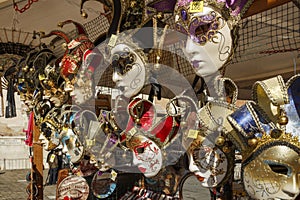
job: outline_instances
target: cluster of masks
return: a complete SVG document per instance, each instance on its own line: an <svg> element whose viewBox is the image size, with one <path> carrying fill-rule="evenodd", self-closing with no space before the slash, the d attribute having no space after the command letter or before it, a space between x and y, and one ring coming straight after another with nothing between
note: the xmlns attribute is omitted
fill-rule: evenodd
<svg viewBox="0 0 300 200"><path fill-rule="evenodd" d="M237 1L207 0L202 1L180 0L167 2L159 1L151 6L157 10L170 4L174 15L176 31L167 31L168 26L158 27L161 19L158 14L154 14L149 21L153 38L152 49L139 47L141 41L134 30L126 33L113 32L108 40L97 46L90 41L82 25L70 20L60 23L60 27L70 23L75 24L78 35L72 39L63 31L53 31L40 37L58 36L66 42L64 55L58 59L48 47L30 52L25 60L20 61L16 85L21 98L28 107L30 125L34 121L40 132L40 140L45 150L59 149L66 156L65 167L69 173L58 184L57 199L86 199L92 195L99 199L182 199L182 186L187 175L194 174L203 187L213 190L234 182L234 168L238 159L242 166L237 176L248 197L254 199L296 199L300 192L299 179L300 143L297 137L299 133L299 90L300 80L297 74L286 82L279 75L253 84L253 98L241 106L236 106L238 89L232 80L222 77L220 72L233 56L235 41L234 36L239 19L253 1ZM161 41L169 39L174 36L195 73L206 83L201 93L206 97L200 100L189 82L179 71L162 64L164 48ZM112 80L120 93L112 101L111 111L103 109L96 112L94 99L95 87L106 69L112 73ZM145 7L140 6L143 1L128 4L128 10L132 13ZM173 94L160 105L163 89L168 88ZM32 144L32 132L29 127L27 131L27 143ZM145 99L148 87L157 97ZM115 0L111 5L117 10L120 2ZM131 25L120 20L121 27ZM149 58L154 55L155 61L151 63ZM135 16L127 13L127 17Z"/></svg>

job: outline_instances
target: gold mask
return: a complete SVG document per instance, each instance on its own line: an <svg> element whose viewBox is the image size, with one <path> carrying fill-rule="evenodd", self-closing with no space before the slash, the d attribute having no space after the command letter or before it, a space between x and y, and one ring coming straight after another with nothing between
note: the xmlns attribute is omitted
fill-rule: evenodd
<svg viewBox="0 0 300 200"><path fill-rule="evenodd" d="M275 146L270 146L261 150L259 154L255 154L250 158L245 161L243 165L243 171L244 187L248 194L254 199L261 199L259 200L268 199L295 199L300 192L299 174L300 170L299 159L299 149L287 143L283 144L279 144Z"/></svg>

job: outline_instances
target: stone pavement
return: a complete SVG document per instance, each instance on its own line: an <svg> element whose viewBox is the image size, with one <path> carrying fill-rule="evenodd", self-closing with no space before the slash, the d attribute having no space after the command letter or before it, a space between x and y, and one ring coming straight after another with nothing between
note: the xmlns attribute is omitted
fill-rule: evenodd
<svg viewBox="0 0 300 200"><path fill-rule="evenodd" d="M26 200L28 196L26 192L26 187L30 183L26 181L26 175L31 169L23 169L21 170L8 170L0 172L0 200ZM184 200L206 200L210 199L209 196L208 190L201 187L199 183L195 177L191 177L184 183ZM52 185L53 186L44 186L44 200L51 200L55 199L55 192L56 186ZM48 171L44 169L44 183L47 176Z"/></svg>
<svg viewBox="0 0 300 200"><path fill-rule="evenodd" d="M26 181L26 174L31 170L29 169L22 169L20 170L9 170L1 171L0 176L0 200L26 200L28 196L26 192L26 187L30 183ZM44 200L51 200L55 199L55 187L54 185L52 186L45 186L44 189ZM44 177L47 177L47 170L45 170L44 173Z"/></svg>

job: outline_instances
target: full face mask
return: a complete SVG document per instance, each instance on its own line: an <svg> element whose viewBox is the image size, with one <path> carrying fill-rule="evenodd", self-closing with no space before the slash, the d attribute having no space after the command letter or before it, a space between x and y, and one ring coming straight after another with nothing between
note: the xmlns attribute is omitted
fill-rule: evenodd
<svg viewBox="0 0 300 200"><path fill-rule="evenodd" d="M144 58L131 47L126 44L118 44L111 50L112 54L113 79L117 86L125 97L130 98L135 95L139 93L144 86L146 79L146 70Z"/></svg>
<svg viewBox="0 0 300 200"><path fill-rule="evenodd" d="M203 107L200 110L198 114L202 127L197 129L197 135L193 136L191 133L196 131L192 129L184 136L185 140L194 138L188 149L189 157L189 169L198 179L203 187L213 188L221 185L228 180L231 175L231 170L233 166L233 146L229 139L225 137L224 131L225 131L228 124L226 117L237 109L235 106L222 102L213 101L208 103Z"/></svg>
<svg viewBox="0 0 300 200"><path fill-rule="evenodd" d="M135 99L128 105L128 111L130 115L130 118L126 128L121 134L120 142L121 142L122 147L132 151L133 157L133 164L137 166L140 172L144 174L147 178L149 177L153 177L158 174L163 167L165 167L165 163L166 155L165 148L173 141L177 134L179 125L175 117L170 116L166 116L161 119L157 122L155 122L156 117L155 108L151 102L146 100L140 99Z"/></svg>
<svg viewBox="0 0 300 200"><path fill-rule="evenodd" d="M299 174L300 170L299 159L299 148L289 145L290 144L278 143L280 144L270 146L263 149L258 153L260 154L255 154L252 158L246 161L243 165L243 172L242 172L244 187L248 194L254 199L295 199L300 192L300 179Z"/></svg>
<svg viewBox="0 0 300 200"><path fill-rule="evenodd" d="M287 132L286 126L289 122L283 107L289 103L289 97L287 92L287 88L281 76L277 76L272 78L256 82L253 87L253 94L254 102L248 102L230 115L228 117L233 129L228 128L227 134L231 137L237 148L242 153L242 177L245 189L249 196L254 199L295 199L300 192L299 185L299 162L300 144L299 139L292 134Z"/></svg>
<svg viewBox="0 0 300 200"><path fill-rule="evenodd" d="M235 45L234 40L237 33L237 23L253 1L251 0L236 1L210 0L199 1L187 0L181 0L177 2L175 9L175 21L177 30L188 38L182 41L186 41L185 46L185 54L191 62L197 75L205 77L215 73L225 65L231 58L233 54Z"/></svg>

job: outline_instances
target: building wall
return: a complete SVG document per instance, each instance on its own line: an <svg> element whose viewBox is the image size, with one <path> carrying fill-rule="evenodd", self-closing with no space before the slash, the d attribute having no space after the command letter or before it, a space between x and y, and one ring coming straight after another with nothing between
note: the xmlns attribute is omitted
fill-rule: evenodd
<svg viewBox="0 0 300 200"><path fill-rule="evenodd" d="M4 137L0 137L0 166L1 170L16 169L22 169L31 168L30 159L30 148L24 143L25 139L25 136L2 136ZM45 168L48 168L48 165L46 163L46 158L48 153L45 150L43 153L43 161Z"/></svg>

